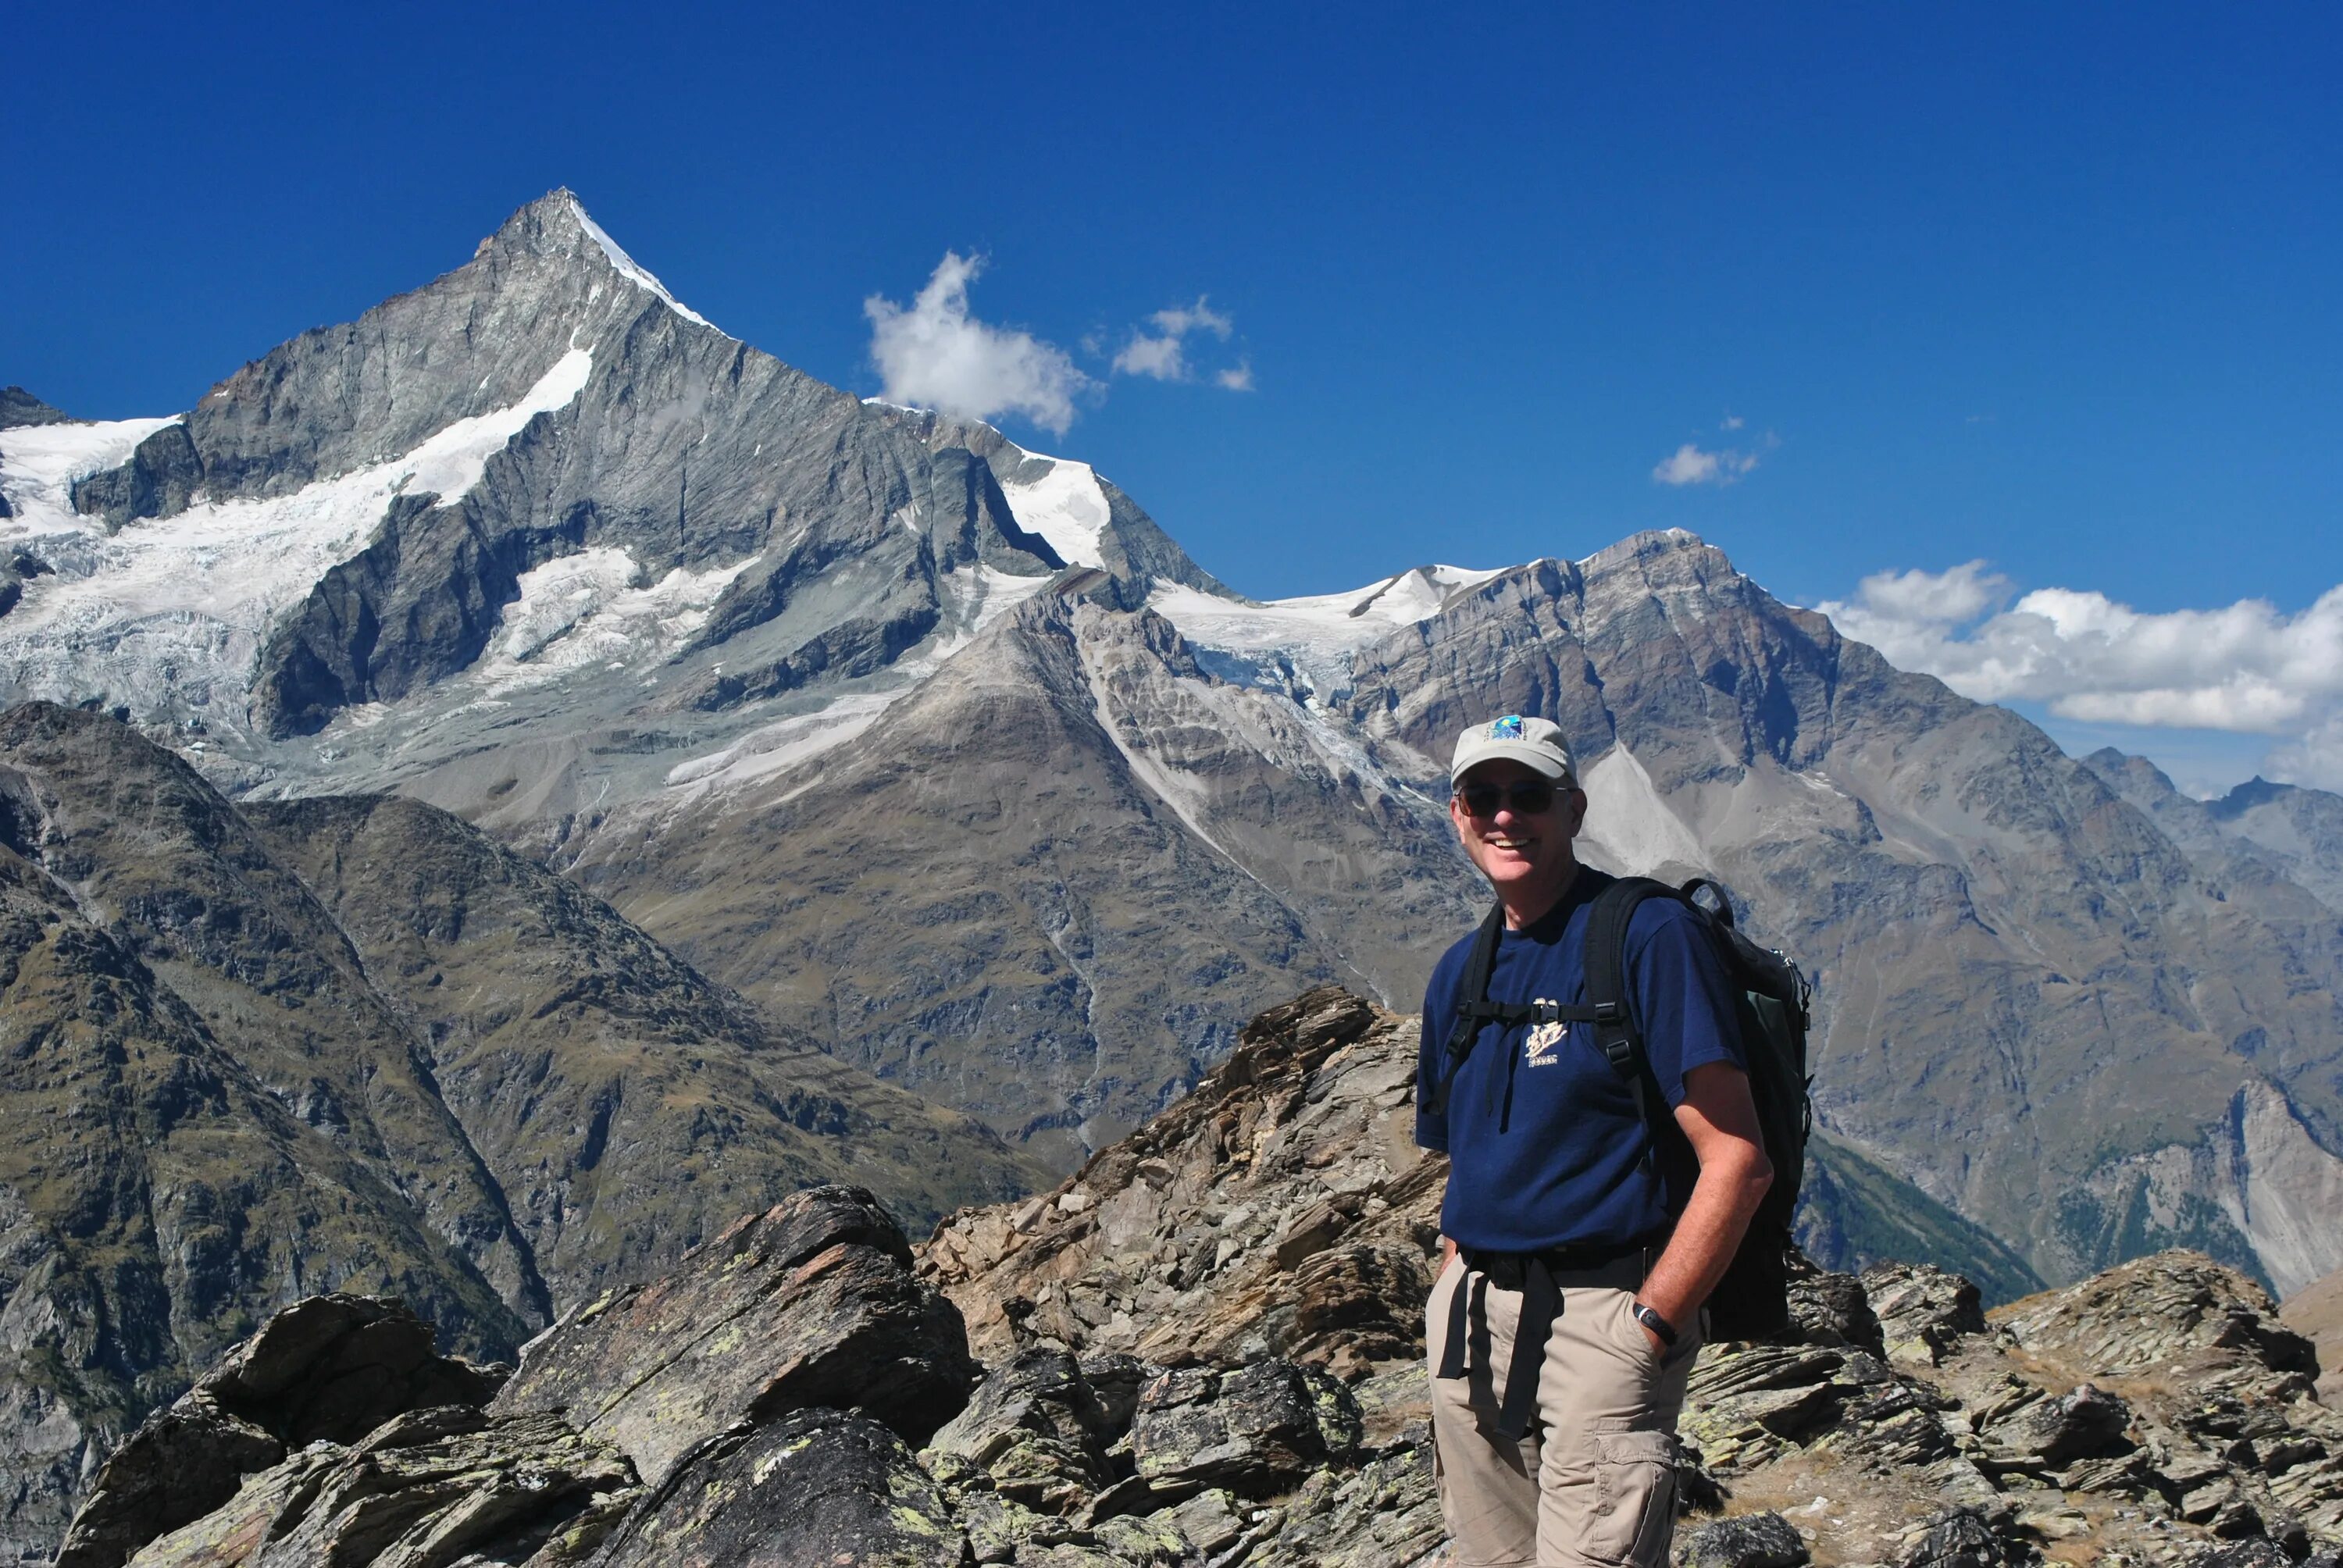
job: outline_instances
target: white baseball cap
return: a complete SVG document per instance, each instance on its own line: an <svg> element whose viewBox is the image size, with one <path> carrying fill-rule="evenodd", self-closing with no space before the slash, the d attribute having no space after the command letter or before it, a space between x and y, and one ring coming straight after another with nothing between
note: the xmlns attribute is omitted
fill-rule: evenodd
<svg viewBox="0 0 2343 1568"><path fill-rule="evenodd" d="M1465 729L1457 740L1451 769L1452 786L1472 769L1483 763L1499 759L1517 761L1550 779L1575 784L1575 764L1561 729L1544 719L1510 714Z"/></svg>

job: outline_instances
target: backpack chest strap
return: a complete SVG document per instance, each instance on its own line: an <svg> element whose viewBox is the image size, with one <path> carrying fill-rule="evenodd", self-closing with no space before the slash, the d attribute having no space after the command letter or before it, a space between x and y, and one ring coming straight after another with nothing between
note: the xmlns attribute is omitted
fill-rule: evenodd
<svg viewBox="0 0 2343 1568"><path fill-rule="evenodd" d="M1621 1003L1568 1004L1539 1000L1524 1003L1506 1003L1486 1000L1459 1004L1458 1019L1471 1022L1475 1028L1492 1021L1510 1029L1526 1023L1588 1023L1599 1026L1624 1025L1627 1020Z"/></svg>

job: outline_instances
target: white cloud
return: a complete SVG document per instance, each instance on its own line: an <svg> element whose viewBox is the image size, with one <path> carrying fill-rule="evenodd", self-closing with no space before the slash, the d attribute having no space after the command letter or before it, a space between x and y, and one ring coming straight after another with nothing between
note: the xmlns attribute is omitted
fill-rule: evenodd
<svg viewBox="0 0 2343 1568"><path fill-rule="evenodd" d="M1740 430L1745 426L1745 420L1742 416L1727 413L1722 420L1719 427L1721 430L1728 432Z"/></svg>
<svg viewBox="0 0 2343 1568"><path fill-rule="evenodd" d="M968 285L982 271L982 259L949 251L908 309L875 294L863 302L872 327L871 358L884 380L884 396L890 401L934 407L964 417L989 419L1004 413L1021 414L1053 434L1063 435L1075 417L1075 399L1094 385L1062 350L1021 330L993 327L969 315Z"/></svg>
<svg viewBox="0 0 2343 1568"><path fill-rule="evenodd" d="M1675 487L1703 484L1723 486L1735 482L1758 467L1757 455L1735 449L1707 451L1688 441L1652 469L1652 478L1657 483Z"/></svg>
<svg viewBox="0 0 2343 1568"><path fill-rule="evenodd" d="M1999 608L2011 585L1977 560L1943 572L1883 573L1863 579L1852 602L1826 601L1818 607L1850 638L1873 645L1899 668L1935 674L1965 696L1985 701L2033 700L2062 719L2087 722L2220 730L2283 738L2269 759L2275 775L2343 783L2343 588L2332 588L2305 610L2288 615L2265 600L2246 599L2221 608L2143 613L2094 591L2042 588Z"/></svg>
<svg viewBox="0 0 2343 1568"><path fill-rule="evenodd" d="M1192 334L1208 333L1226 343L1233 332L1233 319L1210 307L1207 298L1200 296L1192 306L1175 307L1154 312L1146 327L1133 328L1127 343L1111 359L1113 372L1174 382L1193 380L1195 372L1187 357L1185 341ZM1232 390L1249 390L1252 384L1249 366L1240 365L1236 369L1215 372L1214 383Z"/></svg>
<svg viewBox="0 0 2343 1568"><path fill-rule="evenodd" d="M1130 342L1113 357L1112 369L1120 374L1145 376L1161 380L1176 381L1187 379L1189 373L1182 343L1177 336L1151 337L1135 331Z"/></svg>

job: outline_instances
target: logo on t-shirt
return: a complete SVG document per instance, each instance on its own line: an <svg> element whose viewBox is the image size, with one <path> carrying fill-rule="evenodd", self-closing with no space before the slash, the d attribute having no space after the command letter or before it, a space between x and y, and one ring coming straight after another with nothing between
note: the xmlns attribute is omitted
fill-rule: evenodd
<svg viewBox="0 0 2343 1568"><path fill-rule="evenodd" d="M1527 1065L1534 1067L1554 1065L1558 1061L1554 1052L1567 1035L1567 1025L1558 1021L1538 1023L1529 1031L1525 1045Z"/></svg>

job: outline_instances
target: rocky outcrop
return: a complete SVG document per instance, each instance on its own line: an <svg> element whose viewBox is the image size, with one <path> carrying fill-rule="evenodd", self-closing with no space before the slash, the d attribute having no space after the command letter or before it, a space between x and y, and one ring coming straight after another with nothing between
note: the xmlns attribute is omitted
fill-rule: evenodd
<svg viewBox="0 0 2343 1568"><path fill-rule="evenodd" d="M1414 1049L1401 1020L1336 988L1322 988L1252 1020L1232 1055L1193 1091L1125 1141L1100 1152L1054 1194L953 1216L923 1248L921 1269L961 1306L976 1352L990 1360L1035 1343L1132 1355L1154 1363L1240 1362L1254 1355L1285 1355L1349 1372L1410 1355L1421 1342L1420 1306L1430 1283L1445 1161L1416 1149L1413 1140Z"/></svg>
<svg viewBox="0 0 2343 1568"><path fill-rule="evenodd" d="M2295 1551L2343 1536L2343 1422L2310 1398L2306 1349L2252 1282L2204 1258L2168 1252L2068 1290L2033 1296L1986 1315L1976 1283L1926 1265L1880 1263L1859 1276L1811 1270L1792 1285L1796 1333L1784 1343L1709 1345L1696 1364L1682 1429L1688 1501L1727 1516L1723 1528L1684 1523L1683 1561L1895 1563L2026 1562L2052 1546L2137 1562L2187 1562L2218 1538L2274 1540ZM1385 1478L1390 1507L1438 1526L1428 1476L1419 1473L1425 1418L1419 1311L1436 1251L1441 1163L1407 1147L1414 1035L1408 1024L1330 988L1256 1019L1232 1057L1194 1093L1041 1199L956 1216L925 1247L921 1266L960 1303L987 1360L1101 1378L1131 1356L1207 1369L1170 1374L1160 1399L1210 1374L1292 1360L1299 1376L1320 1368L1356 1408L1365 1463L1330 1492L1373 1473ZM1081 1469L1068 1466L1031 1514L1081 1517ZM1279 1562L1299 1523L1290 1500L1272 1494L1278 1533L1239 1561Z"/></svg>
<svg viewBox="0 0 2343 1568"><path fill-rule="evenodd" d="M244 1475L266 1469L312 1445L347 1446L414 1411L432 1411L434 1432L478 1429L486 1422L478 1414L511 1370L501 1364L484 1367L435 1354L433 1329L397 1302L348 1294L310 1298L277 1315L164 1411L150 1418L105 1462L56 1558L57 1568L116 1568L154 1539L204 1517L236 1497ZM297 1561L327 1561L320 1552Z"/></svg>
<svg viewBox="0 0 2343 1568"><path fill-rule="evenodd" d="M0 429L61 423L69 420L68 416L20 387L14 384L0 387Z"/></svg>
<svg viewBox="0 0 2343 1568"><path fill-rule="evenodd" d="M1437 1165L1385 1148L1391 1115L1406 1113L1407 1022L1329 988L1262 1016L1206 1085L1041 1201L958 1214L915 1254L866 1193L834 1188L802 1194L693 1251L673 1273L582 1308L535 1345L488 1409L401 1413L352 1446L314 1448L253 1473L226 1506L155 1543L137 1563L291 1563L296 1543L345 1563L529 1564L872 1561L1093 1568L1403 1568L1443 1560L1417 1316L1436 1236ZM1920 1265L1795 1277L1792 1332L1776 1342L1705 1345L1694 1368L1681 1447L1681 1563L2014 1564L2056 1560L2179 1564L2295 1561L2343 1538L2343 1422L2308 1395L2308 1354L2251 1282L2202 1257L2171 1252L1983 1314L1975 1284ZM1408 1290L1380 1283L1337 1311L1312 1279L1382 1280L1363 1256L1411 1262ZM543 1474L565 1503L504 1526L518 1477ZM968 1307L979 1372L939 1286Z"/></svg>
<svg viewBox="0 0 2343 1568"><path fill-rule="evenodd" d="M660 1481L699 1440L744 1421L756 1424L808 1406L848 1408L921 1442L963 1406L975 1374L957 1308L910 1274L910 1252L903 1235L866 1191L832 1187L802 1191L694 1250L676 1274L606 1295L568 1315L538 1342L495 1402L497 1414L560 1412L581 1433L623 1450L645 1476Z"/></svg>

